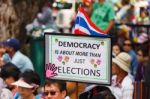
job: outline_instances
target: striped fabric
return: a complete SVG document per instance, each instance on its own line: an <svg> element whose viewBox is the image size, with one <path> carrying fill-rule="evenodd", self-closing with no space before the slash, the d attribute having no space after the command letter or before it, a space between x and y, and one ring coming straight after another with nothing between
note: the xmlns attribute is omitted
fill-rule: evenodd
<svg viewBox="0 0 150 99"><path fill-rule="evenodd" d="M72 33L74 34L85 35L100 36L108 36L105 32L101 30L93 23L85 12L83 8L81 7L79 7L79 10L76 17Z"/></svg>

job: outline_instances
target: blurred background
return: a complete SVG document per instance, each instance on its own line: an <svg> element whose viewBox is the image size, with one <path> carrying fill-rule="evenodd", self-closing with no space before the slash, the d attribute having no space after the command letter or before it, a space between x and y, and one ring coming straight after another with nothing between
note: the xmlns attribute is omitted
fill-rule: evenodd
<svg viewBox="0 0 150 99"><path fill-rule="evenodd" d="M64 33L71 34L71 32L73 25L76 13L77 13L77 9L80 4L88 6L91 6L92 3L97 2L97 0L0 0L0 41L3 41L8 39L9 38L18 38L21 43L21 51L25 54L30 57L34 65L35 70L40 74L41 78L44 81L43 69L44 65L44 32L55 33ZM134 43L132 47L136 49L136 45L142 44L148 41L149 41L150 31L150 0L106 0L114 6L115 14L115 25L110 34L112 37L112 43L116 43L118 39L118 38L122 37L129 38Z"/></svg>

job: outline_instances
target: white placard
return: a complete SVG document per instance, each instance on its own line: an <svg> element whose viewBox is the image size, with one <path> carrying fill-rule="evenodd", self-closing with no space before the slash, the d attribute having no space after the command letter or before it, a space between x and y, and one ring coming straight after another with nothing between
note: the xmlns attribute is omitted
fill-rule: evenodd
<svg viewBox="0 0 150 99"><path fill-rule="evenodd" d="M45 66L45 72L46 78L56 79L63 80L74 81L91 83L102 84L110 84L111 70L111 39L106 37L94 37L84 36L64 35L45 34L45 49L46 47L45 54L46 63Z"/></svg>

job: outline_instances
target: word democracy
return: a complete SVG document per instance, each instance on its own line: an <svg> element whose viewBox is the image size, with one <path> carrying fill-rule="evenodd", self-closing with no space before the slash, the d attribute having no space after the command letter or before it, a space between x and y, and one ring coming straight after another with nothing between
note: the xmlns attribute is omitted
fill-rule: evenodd
<svg viewBox="0 0 150 99"><path fill-rule="evenodd" d="M81 48L86 48L95 49L99 49L100 48L100 44L94 44L86 43L72 42L62 41L64 42L60 41L58 42L58 46L66 47L70 47Z"/></svg>

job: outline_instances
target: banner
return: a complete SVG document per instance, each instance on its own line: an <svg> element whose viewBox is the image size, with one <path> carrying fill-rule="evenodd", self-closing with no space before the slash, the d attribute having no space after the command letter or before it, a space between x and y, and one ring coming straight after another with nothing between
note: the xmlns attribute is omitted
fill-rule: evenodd
<svg viewBox="0 0 150 99"><path fill-rule="evenodd" d="M82 82L90 83L103 84L110 84L111 72L111 39L108 37L99 37L83 36L67 35L49 34L45 34L45 74L46 78L64 80Z"/></svg>

